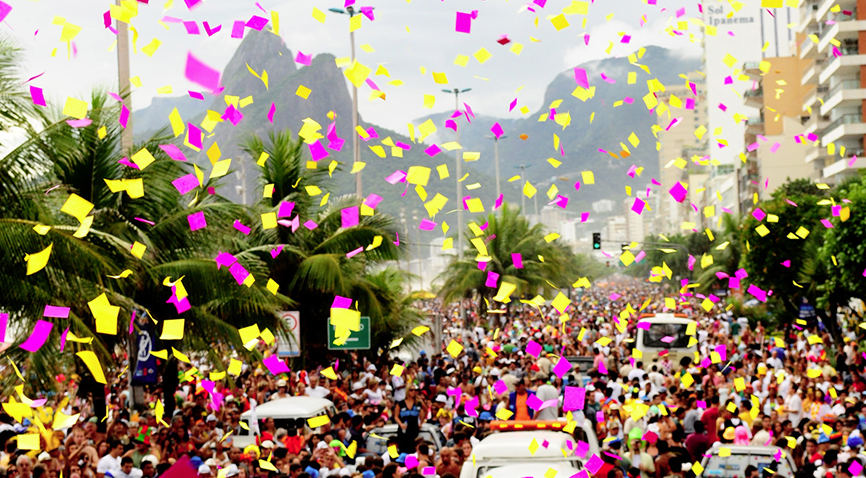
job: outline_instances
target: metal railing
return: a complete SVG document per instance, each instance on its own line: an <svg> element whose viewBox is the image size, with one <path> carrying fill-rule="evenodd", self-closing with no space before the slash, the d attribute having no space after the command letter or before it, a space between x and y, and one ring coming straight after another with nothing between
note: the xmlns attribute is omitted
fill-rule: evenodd
<svg viewBox="0 0 866 478"><path fill-rule="evenodd" d="M831 123L825 129L826 132L829 132L840 126L844 124L855 124L863 122L862 113L854 113L850 114L847 114L840 117Z"/></svg>
<svg viewBox="0 0 866 478"><path fill-rule="evenodd" d="M822 99L826 102L830 98L840 91L844 89L857 89L861 88L861 82L859 78L855 79L844 80L839 83L831 89L828 92Z"/></svg>

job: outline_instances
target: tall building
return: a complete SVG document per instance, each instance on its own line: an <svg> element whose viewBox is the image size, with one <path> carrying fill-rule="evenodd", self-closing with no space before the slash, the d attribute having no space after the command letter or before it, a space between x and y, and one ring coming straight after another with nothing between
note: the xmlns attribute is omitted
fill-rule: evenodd
<svg viewBox="0 0 866 478"><path fill-rule="evenodd" d="M743 72L743 63L760 61L765 56L782 57L790 55L790 43L795 39L787 25L795 21L798 14L796 10L789 7L777 8L772 14L766 9L762 9L760 1L730 2L713 1L703 6L705 27L704 41L704 71L707 76L707 87L708 133L712 158L724 165L733 165L745 148L744 139L744 118L757 117L757 111L752 107L743 105L742 94L750 85L749 79Z"/></svg>
<svg viewBox="0 0 866 478"><path fill-rule="evenodd" d="M753 62L744 64L744 71L753 81L753 88L744 93L744 104L759 109L759 114L748 121L745 133L746 150L737 164L738 180L738 197L741 213L750 210L754 205L756 196L759 200L767 199L774 190L789 179L808 178L813 174L813 166L806 162L807 142L803 136L812 119L802 106L806 97L814 94L815 85L801 83L802 75L812 66L812 62L795 56L778 58L767 58L760 62Z"/></svg>
<svg viewBox="0 0 866 478"><path fill-rule="evenodd" d="M688 212L685 207L676 201L668 192L678 181L688 182L688 165L695 155L701 157L707 155L705 138L699 138L695 133L698 128L707 124L706 85L704 76L695 72L688 74L688 80L676 85L665 85L665 91L658 93L658 98L670 106L669 113L660 114L656 128L659 145L659 181L662 185L658 188L654 232L670 233L678 231ZM673 119L680 119L676 126L670 126Z"/></svg>
<svg viewBox="0 0 866 478"><path fill-rule="evenodd" d="M812 179L834 184L849 176L857 174L858 169L866 167L863 139L866 134L866 119L863 115L866 102L866 79L862 73L866 67L866 26L862 23L866 18L866 3L855 0L806 0L801 3L798 39L801 43L799 57L810 62L801 79L801 83L815 86L814 93L806 96L803 107L812 113L805 129L809 146L805 159L812 167ZM837 12L832 11L837 4L839 8Z"/></svg>

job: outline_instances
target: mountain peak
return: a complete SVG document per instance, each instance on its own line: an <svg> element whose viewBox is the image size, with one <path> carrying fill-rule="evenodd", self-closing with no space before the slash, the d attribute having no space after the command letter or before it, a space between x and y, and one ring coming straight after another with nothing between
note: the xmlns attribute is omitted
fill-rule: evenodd
<svg viewBox="0 0 866 478"><path fill-rule="evenodd" d="M261 76L263 70L268 72L269 79L285 78L297 71L292 52L286 46L282 38L272 33L263 31L248 30L244 38L223 72L222 85L248 92L256 83L261 84L261 81L250 74L247 68L247 64ZM226 92L232 95L232 90Z"/></svg>

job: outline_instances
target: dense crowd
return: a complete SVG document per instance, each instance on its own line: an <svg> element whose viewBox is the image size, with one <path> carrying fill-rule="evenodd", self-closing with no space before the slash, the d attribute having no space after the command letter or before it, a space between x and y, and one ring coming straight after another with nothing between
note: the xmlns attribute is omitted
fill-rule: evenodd
<svg viewBox="0 0 866 478"><path fill-rule="evenodd" d="M0 469L6 478L172 478L189 469L203 478L324 478L336 475L357 478L456 478L495 420L569 420L587 424L598 438L603 464L594 477L642 477L694 476L693 463L700 462L714 444L779 446L805 477L863 477L866 416L861 395L866 389L866 362L858 347L857 324L841 318L844 341L836 346L822 325L791 326L773 337L764 327L719 309L708 313L701 308L699 294L665 291L659 286L622 280L577 292L564 318L551 305L511 304L505 313L489 314L489 322L464 329L454 307L426 303L431 315L443 321L444 341L407 362L383 355L344 354L339 361L275 376L260 364L245 364L240 375L217 382L210 393L189 369L206 361L202 358L183 365L173 413L161 416L158 389L147 390L144 411L128 412L127 374L109 378L109 418L100 424L88 399L71 380L37 412L81 415L77 423L57 431L33 417L15 420L10 413L0 412ZM666 297L677 296L677 311L698 322L694 337L702 361L679 364L665 358L647 365L632 353L639 312L663 312ZM240 416L270 401L297 396L328 398L335 407L329 422L311 430L303 421L276 422L268 417L246 423ZM560 356L591 356L592 366L556 374L554 368ZM562 410L567 386L585 389L585 402L580 410ZM18 435L41 433L39 449L20 449ZM765 469L746 468L740 476L772 476L776 464ZM254 445L238 446L239 437L255 435ZM444 350L453 341L463 346L456 356ZM385 440L385 451L371 447L371 438ZM623 310L632 312L628 323L620 317ZM385 434L388 425L396 424L396 433ZM528 348L530 343L541 346L534 354ZM259 344L266 355L274 350Z"/></svg>

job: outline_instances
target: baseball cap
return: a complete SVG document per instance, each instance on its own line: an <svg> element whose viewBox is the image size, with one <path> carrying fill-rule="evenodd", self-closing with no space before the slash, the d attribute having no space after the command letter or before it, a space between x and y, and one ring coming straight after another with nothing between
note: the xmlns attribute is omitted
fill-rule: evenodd
<svg viewBox="0 0 866 478"><path fill-rule="evenodd" d="M239 474L239 469L237 465L235 464L230 464L226 469L225 477L228 478L235 476Z"/></svg>
<svg viewBox="0 0 866 478"><path fill-rule="evenodd" d="M287 387L287 383L285 379L279 379L276 383L277 388L282 387Z"/></svg>
<svg viewBox="0 0 866 478"><path fill-rule="evenodd" d="M209 475L211 474L211 470L209 466L203 464L198 467L198 474L201 475Z"/></svg>

